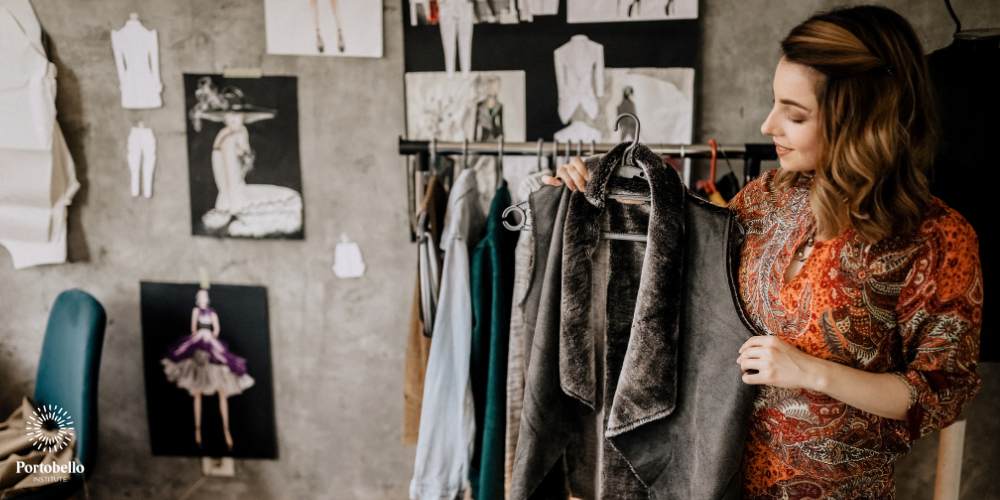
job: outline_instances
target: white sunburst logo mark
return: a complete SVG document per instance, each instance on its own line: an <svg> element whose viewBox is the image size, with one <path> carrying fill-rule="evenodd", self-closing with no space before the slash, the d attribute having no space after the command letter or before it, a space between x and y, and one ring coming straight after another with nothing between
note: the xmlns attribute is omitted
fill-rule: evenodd
<svg viewBox="0 0 1000 500"><path fill-rule="evenodd" d="M54 452L62 450L71 442L75 435L72 418L65 410L56 405L44 405L34 410L32 416L28 416L28 436L32 441L32 445L41 452Z"/></svg>

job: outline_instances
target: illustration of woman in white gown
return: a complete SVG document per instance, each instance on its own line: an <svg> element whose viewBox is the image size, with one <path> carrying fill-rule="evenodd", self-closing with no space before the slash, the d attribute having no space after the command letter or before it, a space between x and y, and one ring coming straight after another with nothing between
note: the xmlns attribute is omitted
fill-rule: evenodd
<svg viewBox="0 0 1000 500"><path fill-rule="evenodd" d="M198 88L195 93L198 103L188 112L196 131L200 131L202 119L224 123L225 127L219 131L213 143L211 158L213 175L219 192L214 207L202 216L202 221L209 230L227 229L230 236L261 237L270 235L295 233L302 228L302 196L295 190L280 186L246 183L245 177L254 167L255 155L249 144L250 135L245 125L275 117L277 111L255 107L247 102L241 89L230 86L218 93L210 77L204 77L199 80Z"/></svg>

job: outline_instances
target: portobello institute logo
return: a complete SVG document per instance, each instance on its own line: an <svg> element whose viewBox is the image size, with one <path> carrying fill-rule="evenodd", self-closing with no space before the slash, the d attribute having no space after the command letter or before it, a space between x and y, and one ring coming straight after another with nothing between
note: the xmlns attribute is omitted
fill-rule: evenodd
<svg viewBox="0 0 1000 500"><path fill-rule="evenodd" d="M56 405L44 405L34 410L27 423L28 436L32 441L32 445L38 450L48 453L60 451L72 442L75 434L74 424L72 418L65 410Z"/></svg>

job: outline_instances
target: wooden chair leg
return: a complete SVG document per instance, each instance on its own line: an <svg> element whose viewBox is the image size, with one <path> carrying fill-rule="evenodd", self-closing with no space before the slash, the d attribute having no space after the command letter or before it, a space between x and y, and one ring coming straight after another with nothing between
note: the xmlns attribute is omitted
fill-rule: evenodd
<svg viewBox="0 0 1000 500"><path fill-rule="evenodd" d="M937 472L934 495L934 500L958 500L960 487L962 463L966 422L964 418L941 430L937 466Z"/></svg>

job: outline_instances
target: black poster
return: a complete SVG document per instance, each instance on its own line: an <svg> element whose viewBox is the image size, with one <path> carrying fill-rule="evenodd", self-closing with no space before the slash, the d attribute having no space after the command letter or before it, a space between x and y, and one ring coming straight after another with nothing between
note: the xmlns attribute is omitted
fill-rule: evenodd
<svg viewBox="0 0 1000 500"><path fill-rule="evenodd" d="M184 74L186 113L192 234L219 237L303 239L303 207L300 165L296 77L281 76L243 79L228 79L218 75Z"/></svg>
<svg viewBox="0 0 1000 500"><path fill-rule="evenodd" d="M197 284L141 282L141 309L144 369L151 448L154 455L232 457L258 459L277 459L278 453L275 421L267 295L266 288L257 286L213 285L206 291Z"/></svg>
<svg viewBox="0 0 1000 500"><path fill-rule="evenodd" d="M643 126L643 142L690 143L693 123L694 73L700 46L696 0L528 0L496 2L489 0L404 0L403 9L408 135L409 139L490 140L502 133L507 141L542 139L620 141L629 133L613 132L613 120L621 111L638 114ZM523 98L511 80L523 79ZM522 124L511 107L523 108ZM466 38L471 29L471 54ZM455 63L446 65L446 52ZM468 91L462 85L462 81L471 81ZM448 90L430 91L435 86Z"/></svg>

